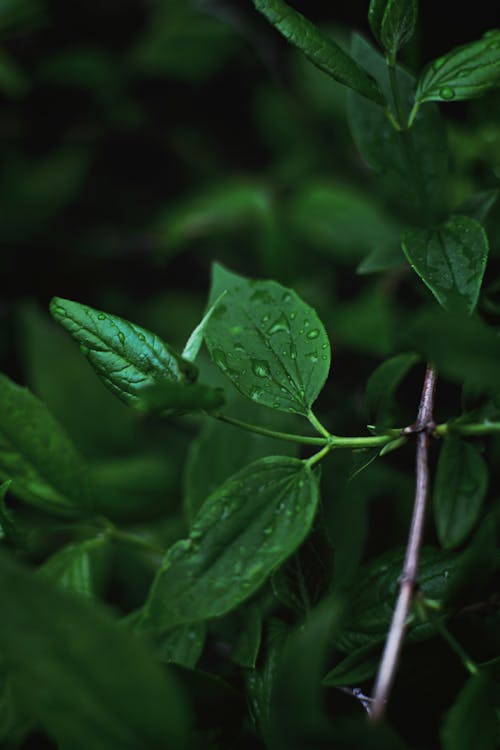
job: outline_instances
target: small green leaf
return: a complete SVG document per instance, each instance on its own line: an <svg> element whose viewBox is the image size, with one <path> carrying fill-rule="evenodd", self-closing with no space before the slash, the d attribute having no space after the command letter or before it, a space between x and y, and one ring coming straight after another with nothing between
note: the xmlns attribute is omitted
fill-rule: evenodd
<svg viewBox="0 0 500 750"><path fill-rule="evenodd" d="M205 623L193 623L195 624L182 625L162 635L158 640L156 644L156 651L160 659L167 663L174 663L192 669L196 666L204 647L206 635Z"/></svg>
<svg viewBox="0 0 500 750"><path fill-rule="evenodd" d="M172 675L159 668L150 650L105 612L81 598L70 596L1 555L0 560L0 656L5 667L10 670L15 684L16 692L48 733L61 746L75 750L108 750L112 747L135 750L140 747L158 747L179 748L187 746L188 720L186 706L178 684Z"/></svg>
<svg viewBox="0 0 500 750"><path fill-rule="evenodd" d="M89 501L86 464L60 426L40 401L26 389L19 386L0 372L0 479L12 479L11 491L18 497L44 510L67 515L77 513L89 506Z"/></svg>
<svg viewBox="0 0 500 750"><path fill-rule="evenodd" d="M273 281L253 281L229 272L216 264L213 273L212 296L218 294L222 284L227 290L227 294L206 327L205 339L212 359L243 394L257 403L279 410L307 415L327 379L330 363L330 346L326 332L315 311L300 299L295 292Z"/></svg>
<svg viewBox="0 0 500 750"><path fill-rule="evenodd" d="M495 707L495 686L488 676L482 673L469 678L453 706L446 715L441 731L443 750L468 750L472 747L476 747L482 750L496 750L498 746L498 719L496 713L498 706Z"/></svg>
<svg viewBox="0 0 500 750"><path fill-rule="evenodd" d="M434 514L439 540L444 548L451 548L461 543L473 528L479 516L488 485L488 471L487 466L477 447L469 442L451 437L444 440L439 456L434 491Z"/></svg>
<svg viewBox="0 0 500 750"><path fill-rule="evenodd" d="M382 46L393 59L397 51L411 39L414 33L417 19L418 9L417 0L371 0L368 16L372 32Z"/></svg>
<svg viewBox="0 0 500 750"><path fill-rule="evenodd" d="M203 342L205 328L221 299L225 296L225 292L222 292L214 303L209 308L198 325L196 327L191 334L183 350L182 355L183 359L190 362L194 362L198 354Z"/></svg>
<svg viewBox="0 0 500 750"><path fill-rule="evenodd" d="M247 669L255 668L258 655L261 643L262 631L262 619L259 607L255 603L247 607L240 614L241 621L238 636L231 650L231 658L234 663Z"/></svg>
<svg viewBox="0 0 500 750"><path fill-rule="evenodd" d="M410 353L403 353L389 359L382 363L371 375L367 382L364 407L368 418L376 424L377 430L382 431L390 425L395 416L395 409L394 398L396 390L409 371L419 360L418 354Z"/></svg>
<svg viewBox="0 0 500 750"><path fill-rule="evenodd" d="M296 459L285 457L267 457L251 464L233 476L207 498L195 518L189 537L174 544L168 552L153 584L145 609L143 625L159 634L180 625L218 617L233 609L260 587L275 567L291 555L307 534L314 516L318 497L317 479L305 463Z"/></svg>
<svg viewBox="0 0 500 750"><path fill-rule="evenodd" d="M369 679L376 673L380 660L380 647L372 643L368 643L350 654L344 658L331 670L327 674L323 679L323 685L331 687L356 685Z"/></svg>
<svg viewBox="0 0 500 750"><path fill-rule="evenodd" d="M364 96L382 106L386 103L383 95L379 87L372 77L368 74L346 53L329 37L302 15L290 7L282 0L254 0L255 8L262 13L290 43L302 51L307 58L317 67L341 83L355 90Z"/></svg>
<svg viewBox="0 0 500 750"><path fill-rule="evenodd" d="M55 319L63 326L80 345L81 352L86 356L105 385L123 401L132 406L138 406L141 401L140 391L145 388L166 381L177 383L186 383L196 380L197 368L191 363L184 360L181 356L154 334L121 318L91 308L76 302L55 297L51 302L50 310Z"/></svg>
<svg viewBox="0 0 500 750"><path fill-rule="evenodd" d="M429 101L455 101L475 98L500 85L500 30L490 30L481 39L453 49L445 55L430 63L424 71L419 81L415 99L418 104Z"/></svg>
<svg viewBox="0 0 500 750"><path fill-rule="evenodd" d="M107 540L105 534L82 542L68 544L49 558L37 571L41 577L53 581L64 590L90 597L94 595L94 584L92 567L93 563L93 552L105 545Z"/></svg>
<svg viewBox="0 0 500 750"><path fill-rule="evenodd" d="M444 308L448 310L466 310L470 315L476 306L488 256L488 238L482 226L475 220L466 216L454 215L446 223L435 229L413 229L405 232L402 241L402 247L411 265Z"/></svg>
<svg viewBox="0 0 500 750"><path fill-rule="evenodd" d="M137 390L138 401L135 408L147 412L161 412L165 414L181 414L187 412L203 410L208 411L216 409L224 404L225 400L222 389L211 387L202 383L176 382L166 380Z"/></svg>

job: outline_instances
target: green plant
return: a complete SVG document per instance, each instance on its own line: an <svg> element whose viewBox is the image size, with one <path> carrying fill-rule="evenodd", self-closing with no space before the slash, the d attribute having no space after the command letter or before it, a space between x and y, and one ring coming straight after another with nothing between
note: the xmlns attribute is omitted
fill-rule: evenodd
<svg viewBox="0 0 500 750"><path fill-rule="evenodd" d="M295 219L302 234L321 233L331 209L348 218L336 228L350 264L353 245L364 249L359 273L383 272L391 285L405 284L414 296L413 309L397 309L400 333L393 346L380 345L384 324L377 292L360 301L339 329L360 326L365 348L382 359L366 383L363 411L369 420L368 433L352 438L331 433L335 410L318 418L315 405L329 376L332 355L328 333L315 309L292 289L277 282L248 279L215 262L207 310L180 352L144 327L80 303L56 297L49 306L53 317L71 336L106 387L140 417L142 428L156 430L162 419L193 434L187 458L182 513L143 504L146 478L157 465L142 467L134 481L133 458L108 473L87 462L43 403L3 374L0 378L0 521L3 545L32 564L40 549L50 552L33 573L2 554L0 569L0 673L1 677L0 734L9 747L17 747L33 728L41 727L62 748L228 748L252 741L271 748L418 747L410 731L401 732L397 715L380 725L399 664L404 634L424 661L432 660L437 641L447 644L464 670L457 699L439 715L444 750L497 747L499 706L498 603L490 599L498 569L498 511L486 490L497 455L499 348L496 326L487 315L498 316L495 284L481 292L489 250L484 223L496 197L492 191L478 191L456 205L443 120L435 103L477 98L499 85L500 32L495 31L428 64L417 80L396 62L401 48L412 40L417 20L417 0L371 0L368 19L382 54L362 37L354 34L350 53L281 0L254 0L255 7L317 67L350 89L347 107L351 134L363 158L378 175L390 219L350 188L315 187L296 196ZM266 241L275 234L273 203L258 186L241 183L202 196L163 220L171 250L204 225L238 226L250 217ZM368 520L366 497L391 490L407 497L409 472L369 473L389 455L416 444L415 495L407 551L396 538L382 554L363 556ZM127 577L138 577L143 600L119 620L96 603L112 549L128 550ZM423 360L427 361L421 396L410 425L401 418L396 392ZM461 385L461 414L434 421L437 372L451 390ZM434 545L421 548L430 486L429 455L431 442L440 443L433 493ZM460 615L477 607L487 621L474 622L477 633L486 633L490 652L470 650L479 637L465 633L467 649L460 638ZM357 700L330 723L323 705L325 688ZM225 706L206 713L200 707L209 700ZM377 675L371 698L360 687ZM173 444L185 438L176 431L169 435ZM480 437L492 436L486 452ZM12 509L5 498L22 501ZM335 341L335 319L329 335Z"/></svg>

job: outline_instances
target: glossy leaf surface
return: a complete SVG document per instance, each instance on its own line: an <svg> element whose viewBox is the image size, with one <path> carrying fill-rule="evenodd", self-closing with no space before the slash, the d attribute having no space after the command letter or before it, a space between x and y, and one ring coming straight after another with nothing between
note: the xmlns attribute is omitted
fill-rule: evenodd
<svg viewBox="0 0 500 750"><path fill-rule="evenodd" d="M64 514L76 513L89 505L85 463L61 427L44 406L28 389L20 387L0 372L0 478L12 480L11 491L27 502L49 511Z"/></svg>
<svg viewBox="0 0 500 750"><path fill-rule="evenodd" d="M74 750L107 750L111 747L136 749L140 747L184 748L187 737L187 712L179 687L172 677L158 667L149 651L106 613L75 597L70 597L2 556L0 560L0 601L3 614L0 623L0 654L3 662L15 675L16 694L20 695L49 734L65 747Z"/></svg>
<svg viewBox="0 0 500 750"><path fill-rule="evenodd" d="M480 96L489 90L500 85L500 30L493 30L488 32L479 40L456 48L429 64L420 78L416 95L416 101L420 103L431 101L455 101L474 98Z"/></svg>
<svg viewBox="0 0 500 750"><path fill-rule="evenodd" d="M268 19L288 41L302 51L312 63L339 82L357 91L364 96L382 106L386 103L384 97L376 82L346 53L331 39L305 17L286 4L283 0L254 0L254 4L257 10L264 14Z"/></svg>
<svg viewBox="0 0 500 750"><path fill-rule="evenodd" d="M233 609L259 588L275 567L292 554L307 534L313 519L318 498L317 479L309 468L300 460L284 457L269 457L254 462L230 478L204 502L194 520L189 537L174 544L168 552L154 582L145 609L143 625L157 632L163 632L180 625L217 617Z"/></svg>
<svg viewBox="0 0 500 750"><path fill-rule="evenodd" d="M434 515L439 539L443 547L450 548L461 543L473 528L479 516L488 485L488 471L486 463L477 447L473 443L455 438L446 438L441 448L437 468L434 490Z"/></svg>
<svg viewBox="0 0 500 750"><path fill-rule="evenodd" d="M371 0L368 17L372 31L377 39L390 55L393 55L412 38L417 20L418 6L417 0Z"/></svg>
<svg viewBox="0 0 500 750"><path fill-rule="evenodd" d="M327 379L330 363L330 346L324 327L313 308L302 301L295 292L274 281L253 281L227 271L215 264L211 296L218 295L223 287L228 291L207 326L205 339L213 360L243 394L257 403L279 410L307 415Z"/></svg>
<svg viewBox="0 0 500 750"><path fill-rule="evenodd" d="M479 223L469 217L456 215L435 230L413 229L404 233L402 243L404 252L413 268L443 307L448 310L466 310L470 315L476 306L488 256L488 241L486 233Z"/></svg>
<svg viewBox="0 0 500 750"><path fill-rule="evenodd" d="M166 380L174 383L195 381L198 369L191 363L186 361L156 335L121 318L91 308L76 302L55 297L52 301L50 308L52 315L72 336L80 345L81 352L86 356L105 385L123 401L132 406L137 406L140 402L139 390Z"/></svg>

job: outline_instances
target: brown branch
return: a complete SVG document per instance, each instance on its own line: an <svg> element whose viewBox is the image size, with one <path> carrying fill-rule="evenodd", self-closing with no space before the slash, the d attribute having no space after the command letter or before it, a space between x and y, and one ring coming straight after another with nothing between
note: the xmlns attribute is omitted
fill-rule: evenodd
<svg viewBox="0 0 500 750"><path fill-rule="evenodd" d="M425 376L416 423L403 430L404 434L417 433L415 496L411 523L402 574L399 581L399 594L374 687L370 718L374 722L380 721L383 716L388 698L395 676L403 641L406 624L412 600L417 587L417 577L425 516L429 491L429 475L428 458L429 436L435 426L433 419L434 396L437 374L433 366L428 364Z"/></svg>

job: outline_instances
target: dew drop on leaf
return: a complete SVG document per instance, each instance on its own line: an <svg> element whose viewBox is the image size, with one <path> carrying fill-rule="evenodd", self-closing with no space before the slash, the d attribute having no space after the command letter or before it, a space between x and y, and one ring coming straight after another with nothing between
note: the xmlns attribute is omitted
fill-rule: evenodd
<svg viewBox="0 0 500 750"><path fill-rule="evenodd" d="M319 333L319 329L315 328L316 329L311 329L306 335L308 339L314 339L318 337L320 332Z"/></svg>
<svg viewBox="0 0 500 750"><path fill-rule="evenodd" d="M101 321L106 319L106 315L103 313L99 313L98 315L98 319L101 320Z"/></svg>
<svg viewBox="0 0 500 750"><path fill-rule="evenodd" d="M448 86L445 86L439 89L439 95L442 99L447 100L451 100L455 98L455 91L452 87Z"/></svg>
<svg viewBox="0 0 500 750"><path fill-rule="evenodd" d="M258 360L254 359L252 362L252 370L254 374L258 377L263 378L270 378L271 374L269 366L267 362L263 360Z"/></svg>
<svg viewBox="0 0 500 750"><path fill-rule="evenodd" d="M121 344L125 344L125 337L124 333L120 331L118 334L118 337L121 343Z"/></svg>
<svg viewBox="0 0 500 750"><path fill-rule="evenodd" d="M285 315L282 313L268 329L267 332L270 335L280 332L290 333L290 329L288 321Z"/></svg>

